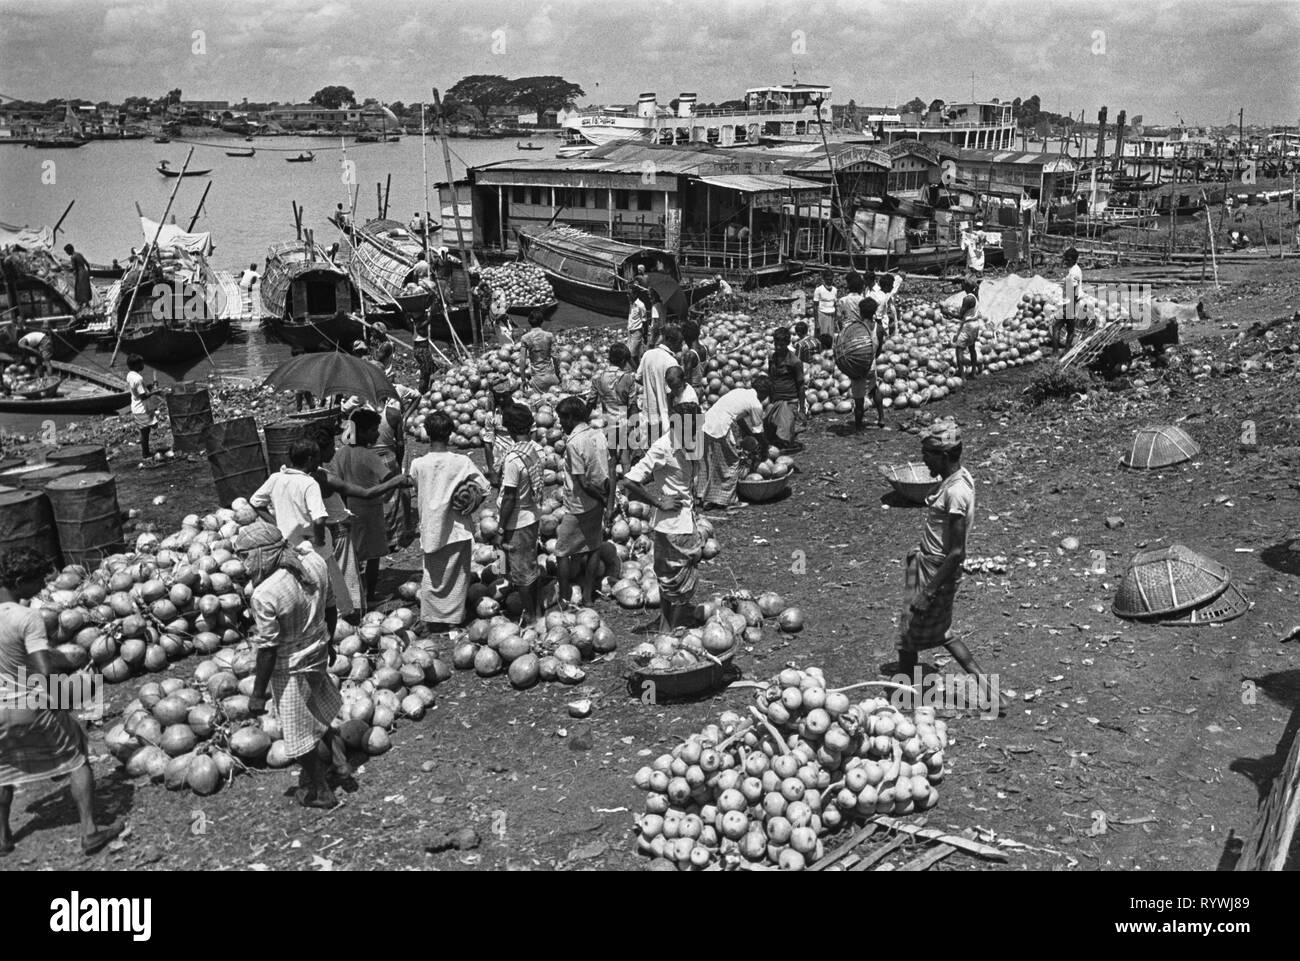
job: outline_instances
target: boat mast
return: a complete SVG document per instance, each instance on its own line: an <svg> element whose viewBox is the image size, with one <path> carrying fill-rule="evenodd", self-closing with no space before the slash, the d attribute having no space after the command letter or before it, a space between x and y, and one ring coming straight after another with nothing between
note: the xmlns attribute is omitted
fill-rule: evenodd
<svg viewBox="0 0 1300 961"><path fill-rule="evenodd" d="M441 97L436 87L432 90L439 123L439 130L448 184L452 199L453 218L455 223L457 239L462 259L462 269L469 271L469 258L465 247L463 231L459 214L458 196L451 165L449 143L448 145ZM483 341L480 320L473 292L470 289L468 299L474 337L476 346L481 346ZM453 327L449 313L447 319L449 328Z"/></svg>
<svg viewBox="0 0 1300 961"><path fill-rule="evenodd" d="M428 241L429 227L428 220L429 212L427 154L426 148L427 142L427 130L424 101L421 101L421 150L423 173L424 202L425 210L421 219L422 229L423 250L426 263L428 262Z"/></svg>
<svg viewBox="0 0 1300 961"><path fill-rule="evenodd" d="M171 194L152 241L146 248L137 276L126 311L121 322L109 366L113 366L119 351L121 340L131 315L139 290L143 283L150 258L155 250L164 225L171 210L180 186L193 155L195 147L191 146Z"/></svg>

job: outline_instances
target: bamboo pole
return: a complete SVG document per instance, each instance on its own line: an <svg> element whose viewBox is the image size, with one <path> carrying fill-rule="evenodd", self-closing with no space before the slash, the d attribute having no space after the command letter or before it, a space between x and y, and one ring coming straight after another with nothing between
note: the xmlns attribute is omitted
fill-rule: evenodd
<svg viewBox="0 0 1300 961"><path fill-rule="evenodd" d="M75 199L70 201L67 207L54 226L52 232L52 239L57 241L57 236L61 226L75 204Z"/></svg>
<svg viewBox="0 0 1300 961"><path fill-rule="evenodd" d="M453 216L456 228L457 240L462 259L462 268L468 272L470 261L465 245L459 210L458 194L451 165L450 153L440 95L437 88L433 88L433 96L438 115L439 131L448 185L452 199ZM476 302L471 288L468 298L472 329L476 346L482 346L483 338ZM448 325L451 326L451 316L447 315Z"/></svg>
<svg viewBox="0 0 1300 961"><path fill-rule="evenodd" d="M427 221L429 212L428 179L426 144L427 139L424 102L421 102L421 154L423 174L424 202L424 213L422 233L423 248L426 264L428 261L428 242L429 226Z"/></svg>
<svg viewBox="0 0 1300 961"><path fill-rule="evenodd" d="M187 232L192 232L195 225L203 209L207 196L212 184L210 180L205 186L204 191L193 215L190 220L187 228Z"/></svg>
<svg viewBox="0 0 1300 961"><path fill-rule="evenodd" d="M120 347L122 337L129 321L134 304L144 279L149 260L154 252L163 227L170 212L194 152L194 147L191 146L172 191L162 217L159 223L153 239L146 248L138 272L136 284L133 288L127 309L119 326L118 334L110 361L109 367L114 366Z"/></svg>

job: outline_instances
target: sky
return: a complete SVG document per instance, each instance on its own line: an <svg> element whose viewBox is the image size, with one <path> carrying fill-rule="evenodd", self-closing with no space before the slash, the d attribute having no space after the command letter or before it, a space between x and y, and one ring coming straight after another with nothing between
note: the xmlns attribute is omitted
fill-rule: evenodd
<svg viewBox="0 0 1300 961"><path fill-rule="evenodd" d="M834 102L882 105L924 99L1002 98L1040 96L1044 110L1094 116L1106 104L1112 121L1121 108L1149 123L1226 124L1244 106L1246 124L1300 123L1300 0L679 0L630 3L613 0L15 0L0 0L0 95L35 100L64 97L117 101L136 94L156 98L179 86L185 99L301 102L322 86L341 83L363 97L416 102L474 72L519 76L555 73L583 87L582 103L628 103L642 91L655 91L661 104L684 91L697 92L702 102L737 98L748 87L798 80L832 85Z"/></svg>

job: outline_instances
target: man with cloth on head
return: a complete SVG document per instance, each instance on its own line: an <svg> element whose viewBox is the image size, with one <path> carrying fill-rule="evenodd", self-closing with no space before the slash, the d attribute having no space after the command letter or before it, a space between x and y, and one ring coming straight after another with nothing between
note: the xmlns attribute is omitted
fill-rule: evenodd
<svg viewBox="0 0 1300 961"><path fill-rule="evenodd" d="M910 551L905 562L905 604L899 620L898 660L896 665L885 665L886 674L904 674L910 684L920 652L944 645L964 670L978 678L981 703L991 705L996 692L964 643L951 637L954 600L963 572L969 532L974 520L976 499L973 477L961 464L962 436L956 421L944 417L921 431L922 456L929 473L942 479L936 491L926 499L927 510L919 546Z"/></svg>
<svg viewBox="0 0 1300 961"><path fill-rule="evenodd" d="M292 548L274 525L261 520L241 530L232 546L245 566L253 590L248 604L254 620L253 642L257 650L253 687L248 706L253 718L265 714L268 688L274 701L288 757L301 763L300 778L295 798L301 806L329 809L338 802L326 775L330 764L336 777L344 780L352 775L341 736L330 726L342 705L342 697L328 670L334 654L332 641L337 620L335 599L325 560L306 542Z"/></svg>

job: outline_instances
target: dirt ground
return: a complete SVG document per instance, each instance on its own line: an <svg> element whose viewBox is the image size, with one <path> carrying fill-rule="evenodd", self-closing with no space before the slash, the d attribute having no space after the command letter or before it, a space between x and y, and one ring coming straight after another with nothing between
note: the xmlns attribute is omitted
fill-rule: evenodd
<svg viewBox="0 0 1300 961"><path fill-rule="evenodd" d="M1184 365L1143 373L1144 389L1094 389L1087 397L1026 410L1020 399L1034 366L983 378L922 414L953 414L962 424L979 503L969 553L1009 558L1007 574L967 574L959 592L954 626L1015 704L1002 720L963 715L951 721L950 770L929 824L948 829L978 828L986 840L1011 839L1009 869L1215 869L1233 861L1234 839L1246 834L1300 724L1300 678L1296 642L1280 642L1300 620L1294 503L1296 399L1300 399L1299 324L1276 331L1273 354L1258 337L1230 346L1253 323L1289 316L1300 307L1298 273L1272 267L1204 297L1211 319L1189 337L1220 369L1193 379ZM734 689L698 703L648 706L627 693L621 654L593 665L582 688L544 685L525 692L460 671L437 690L437 705L422 722L399 724L391 753L366 763L344 804L330 813L304 812L287 798L292 772L260 772L206 799L123 778L103 748L102 733L141 682L120 685L92 743L102 814L130 818L126 843L88 863L79 856L71 802L62 784L43 783L20 791L13 816L19 847L5 868L224 869L637 869L631 820L642 808L633 770L729 708L743 708L752 692ZM847 433L839 417L813 419L791 497L716 517L722 555L702 567L702 590L776 590L809 615L805 632L785 639L772 630L737 659L746 678L764 679L788 663L819 666L839 685L874 677L891 655L902 585L901 559L918 537L922 516L890 493L877 468L918 457L910 411L887 432ZM1121 622L1109 608L1126 561L1139 547L1179 541L1223 561L1254 608L1222 627L1170 628ZM206 464L179 461L156 471L137 471L130 457L117 458L121 503L168 530L210 498ZM1179 422L1204 448L1194 462L1150 473L1125 471L1117 462L1135 428ZM481 838L473 850L425 853L430 838L467 825ZM630 629L648 619L602 605L627 650ZM414 557L399 554L384 574L389 587L415 574ZM565 704L580 696L596 701L590 719L569 718ZM973 858L950 858L937 869L992 869ZM1256 444L1241 445L1246 420L1256 423ZM186 677L197 661L190 658L170 670ZM1067 534L1079 539L1077 551L1058 546Z"/></svg>

